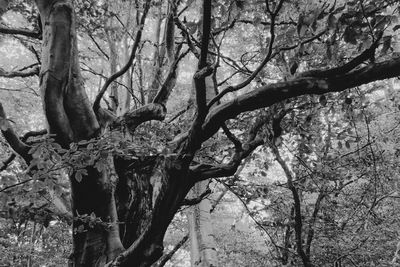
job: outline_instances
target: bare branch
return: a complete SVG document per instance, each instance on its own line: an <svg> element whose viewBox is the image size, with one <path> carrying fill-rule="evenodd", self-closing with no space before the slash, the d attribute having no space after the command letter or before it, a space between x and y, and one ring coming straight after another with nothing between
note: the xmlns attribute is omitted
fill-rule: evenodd
<svg viewBox="0 0 400 267"><path fill-rule="evenodd" d="M212 7L211 0L204 0L203 9L202 32L201 49L200 56L198 64L197 73L195 74L194 80L195 84L196 96L197 112L198 112L196 120L199 123L201 123L205 117L206 113L206 85L205 81L206 75L195 75L197 74L205 69L207 66L208 49L210 37L211 23L211 11Z"/></svg>
<svg viewBox="0 0 400 267"><path fill-rule="evenodd" d="M139 45L141 38L145 22L150 6L150 0L147 0L145 4L138 31L137 32L134 44L133 45L130 57L128 61L125 65L125 66L115 73L108 78L99 93L96 97L96 98L93 105L93 110L94 110L96 114L100 107L100 102L104 94L111 83L118 78L124 74L131 66L134 60L136 55L136 51Z"/></svg>
<svg viewBox="0 0 400 267"><path fill-rule="evenodd" d="M189 238L189 234L187 234L179 241L171 251L161 257L159 261L156 266L157 267L161 267L165 265L172 257L176 252L177 251L184 245Z"/></svg>
<svg viewBox="0 0 400 267"><path fill-rule="evenodd" d="M5 34L23 35L24 36L33 38L37 39L41 39L41 34L38 32L33 31L26 29L20 29L12 28L4 26L0 26L0 33Z"/></svg>
<svg viewBox="0 0 400 267"><path fill-rule="evenodd" d="M8 190L13 188L24 184L28 182L33 181L33 179L31 178L28 179L21 182L18 182L18 183L7 186L4 187L0 189L0 193Z"/></svg>
<svg viewBox="0 0 400 267"><path fill-rule="evenodd" d="M236 149L242 149L242 145L240 141L229 129L226 125L225 123L221 126L226 136L234 145Z"/></svg>
<svg viewBox="0 0 400 267"><path fill-rule="evenodd" d="M165 105L171 92L175 85L176 81L177 74L176 74L179 62L186 56L189 51L190 50L187 50L174 60L174 61L170 67L168 74L163 84L157 94L154 98L153 103L157 103Z"/></svg>
<svg viewBox="0 0 400 267"><path fill-rule="evenodd" d="M175 21L176 26L180 29L182 34L185 38L188 46L191 52L198 58L200 57L200 54L196 47L194 45L191 39L192 39L192 37L189 33L188 30L184 24L180 21L178 17L176 17L174 21Z"/></svg>
<svg viewBox="0 0 400 267"><path fill-rule="evenodd" d="M1 131L4 137L13 150L17 153L24 159L27 164L31 161L32 157L29 153L30 147L20 140L18 136L13 129L9 121L6 116L5 112L1 103L0 104L0 125Z"/></svg>
<svg viewBox="0 0 400 267"><path fill-rule="evenodd" d="M26 71L26 69L21 70L9 71L5 71L4 69L0 68L0 77L11 78L21 77L22 78L36 76L40 75L39 74L40 69L39 66L35 65L30 70Z"/></svg>
<svg viewBox="0 0 400 267"><path fill-rule="evenodd" d="M92 35L89 31L88 34L88 35L98 49L105 57L108 61L109 59L109 55L102 49L100 45Z"/></svg>
<svg viewBox="0 0 400 267"><path fill-rule="evenodd" d="M288 188L292 193L294 203L295 223L294 227L295 229L295 235L296 239L297 251L301 258L305 267L310 267L311 265L309 256L305 252L303 247L302 228L303 221L301 211L301 202L299 194L297 189L294 184L294 178L289 168L286 163L282 158L278 149L273 143L270 143L270 147L275 155L276 159L281 166L287 178L287 182Z"/></svg>
<svg viewBox="0 0 400 267"><path fill-rule="evenodd" d="M223 96L229 92L237 91L238 90L248 85L254 79L270 60L271 60L272 56L273 47L275 39L275 22L277 15L282 7L283 1L281 1L278 6L276 11L272 13L271 14L270 40L269 41L267 54L262 62L257 68L246 80L235 86L230 86L225 89L208 103L208 108L209 108L214 104L218 102Z"/></svg>
<svg viewBox="0 0 400 267"><path fill-rule="evenodd" d="M198 204L205 198L212 193L211 192L211 191L208 187L207 190L206 190L202 193L198 197L189 199L185 199L182 201L182 205L186 206L190 206Z"/></svg>
<svg viewBox="0 0 400 267"><path fill-rule="evenodd" d="M4 169L8 169L7 168L16 157L16 154L14 153L12 153L6 160L1 163L0 168L0 172L6 170Z"/></svg>
<svg viewBox="0 0 400 267"><path fill-rule="evenodd" d="M281 101L294 97L309 94L323 94L331 92L338 92L375 81L395 77L400 75L400 57L382 62L368 65L368 66L343 74L338 75L331 77L318 78L308 77L302 77L287 81L264 86L236 98L231 101L224 103L212 109L208 115L202 127L204 132L203 137L205 141L214 134L220 127L225 120L233 118L240 113L270 106Z"/></svg>

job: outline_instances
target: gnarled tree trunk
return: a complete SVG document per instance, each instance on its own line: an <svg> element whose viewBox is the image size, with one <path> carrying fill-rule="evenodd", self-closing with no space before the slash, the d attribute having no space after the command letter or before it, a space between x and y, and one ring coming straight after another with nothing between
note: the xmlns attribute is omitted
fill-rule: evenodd
<svg viewBox="0 0 400 267"><path fill-rule="evenodd" d="M74 219L73 250L70 262L70 266L102 266L118 257L113 264L123 266L149 266L162 254L162 243L165 232L175 213L192 184L187 178L188 160L166 156L151 157L133 162L132 160L114 159L111 154L107 157L108 169L100 171L92 166L86 167L87 175L79 182L71 174L72 207ZM99 122L89 102L82 83L78 62L74 12L71 0L54 1L36 0L44 27L43 32L42 63L40 82L45 114L47 119L50 133L55 135L56 141L66 148L72 143L97 137L101 129ZM99 218L105 224L91 225L79 219L86 214ZM124 223L124 227L119 227L120 222ZM182 167L186 163L186 168Z"/></svg>

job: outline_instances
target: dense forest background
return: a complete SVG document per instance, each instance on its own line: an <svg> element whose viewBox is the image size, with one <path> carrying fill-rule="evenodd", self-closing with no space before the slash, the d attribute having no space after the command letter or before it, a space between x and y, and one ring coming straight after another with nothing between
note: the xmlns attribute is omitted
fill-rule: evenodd
<svg viewBox="0 0 400 267"><path fill-rule="evenodd" d="M315 0L293 1L224 0L140 1L50 1L54 5L72 5L74 34L79 53L78 64L82 84L99 122L99 134L82 138L62 139L45 106L47 94L55 85L43 81L64 72L44 68L58 52L66 54L75 49L52 42L50 27L57 33L65 31L61 17L47 20L42 1L0 0L0 128L3 134L0 138L0 266L65 266L72 261L78 266L88 266L88 253L75 256L81 242L84 250L91 246L89 234L99 228L112 229L116 224L126 251L149 230L139 223L130 243L122 239L130 231L121 218L125 211L137 223L144 216L157 228L157 216L126 211L123 207L126 203L148 210L152 208L136 198L149 194L153 204L157 202L153 192L165 190L154 181L154 173L166 173L145 162L154 158L182 154L192 159L173 162L178 170L186 168L196 181L187 185L171 214L171 220L165 219L166 234L159 234L163 248L134 266L400 266L399 173L400 139L400 42L399 1L378 0L330 1ZM71 203L71 184L77 188L94 177L92 169L99 173L109 173L114 183L118 218ZM126 199L119 183L125 175L118 170L127 167L134 178L124 184L135 192ZM130 260L128 255L115 248L98 267L112 260L120 254ZM150 173L151 190L135 181L143 179L145 171ZM67 111L71 123L81 120ZM90 187L82 193L91 199ZM66 98L56 105L68 105ZM53 55L51 43L58 49Z"/></svg>

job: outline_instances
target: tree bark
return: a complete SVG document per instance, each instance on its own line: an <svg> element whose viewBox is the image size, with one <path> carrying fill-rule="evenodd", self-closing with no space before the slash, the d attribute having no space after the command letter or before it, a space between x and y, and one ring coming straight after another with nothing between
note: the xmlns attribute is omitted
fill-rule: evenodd
<svg viewBox="0 0 400 267"><path fill-rule="evenodd" d="M52 1L36 0L41 15L43 28L42 62L40 74L40 86L44 109L48 124L50 134L54 134L57 142L67 148L71 142L90 139L96 137L99 131L99 124L92 109L83 86L78 63L78 55L73 6L70 1ZM122 245L119 239L116 211L114 197L114 184L116 180L115 171L99 171L93 167L87 167L87 176L79 183L72 174L70 178L71 184L72 206L74 220L73 251L71 262L73 266L100 266L113 259L122 249ZM78 219L82 214L92 214L111 225L107 230L100 227L90 227ZM112 158L108 157L111 164Z"/></svg>
<svg viewBox="0 0 400 267"><path fill-rule="evenodd" d="M163 4L161 0L159 3L159 7L157 11L157 18L154 33L154 39L153 37L154 47L152 63L153 64L152 69L152 74L150 86L148 90L147 101L149 103L151 103L156 95L161 84L162 72L162 64L164 60L165 50L164 44L160 44L160 40L162 40L161 24L163 19L162 16L162 10Z"/></svg>
<svg viewBox="0 0 400 267"><path fill-rule="evenodd" d="M214 267L218 266L218 260L216 248L216 243L214 239L213 228L211 222L211 213L210 215L211 205L210 200L206 198L202 200L199 204L195 205L189 210L188 215L189 227L191 250L191 266L196 267ZM194 186L191 192L195 198L199 196L208 188L208 181L202 181Z"/></svg>
<svg viewBox="0 0 400 267"><path fill-rule="evenodd" d="M114 18L110 18L109 20L109 24L105 30L108 44L110 49L110 54L109 52L110 58L109 57L110 63L110 76L115 73L117 72L118 60L119 57L117 48L118 44L118 37L116 32L117 28L114 24ZM115 80L111 85L109 97L111 101L111 110L116 114L118 114L118 109L120 105L119 96L118 85Z"/></svg>

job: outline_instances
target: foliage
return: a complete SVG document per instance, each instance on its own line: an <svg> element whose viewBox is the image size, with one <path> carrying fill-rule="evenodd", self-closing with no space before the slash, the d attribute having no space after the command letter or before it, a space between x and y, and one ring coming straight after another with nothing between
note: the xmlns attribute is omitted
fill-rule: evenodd
<svg viewBox="0 0 400 267"><path fill-rule="evenodd" d="M394 79L374 83L339 92L329 92L319 96L307 94L285 100L265 108L243 112L223 124L224 128L199 145L190 166L225 166L249 145L248 138L254 127L260 144L234 166L243 168L234 175L212 179L213 194L208 196L217 206L213 218L221 266L299 266L308 260L316 266L331 266L335 264L362 266L387 266L391 264L398 243L399 175L398 159L399 153L400 98L398 81ZM195 105L192 77L196 71L197 54L204 50L201 46L202 21L199 1L178 1L175 32L176 55L182 55L173 88L166 105L168 112L164 122L147 122L132 130L125 123L111 123L104 126L96 137L71 143L68 147L62 147L51 134L26 138L32 160L26 165L21 158L7 163L8 155L14 153L4 138L0 139L1 164L0 183L0 265L37 265L56 266L65 265L70 252L69 236L95 229L110 229L111 223L92 213L71 217L69 178L81 183L88 179L91 168L117 179L119 169L114 172L114 159L135 161L132 168L150 158L176 156L199 115L199 107ZM355 67L382 62L399 56L399 7L395 0L333 1L234 1L212 1L211 42L208 51L215 92L231 91L206 108L213 111L248 92L256 92L277 81L290 82L321 75L321 70L332 68L334 74L325 79L334 80L349 63L372 48L372 52ZM83 1L75 1L81 69L89 99L93 102L106 78L126 64L135 41L134 34L144 28L135 59L127 74L111 83L119 94L109 90L103 98L102 109L118 114L112 103L126 103L128 110L134 110L146 104L154 85L165 85L173 65L165 55L166 21L172 9L162 1L152 1L148 19L144 27L138 24L145 1ZM42 113L38 107L40 101L35 77L9 79L6 72L30 70L32 64L40 65L38 41L20 35L6 35L0 39L1 67L0 96L9 117L0 117L0 128L4 133L11 123L18 135L45 127ZM12 1L2 16L1 27L13 26L41 33L37 10L30 1ZM171 225L164 243L169 252L186 232L185 207L181 207ZM183 246L169 262L174 266L184 265L188 257L187 247ZM70 231L71 222L80 225ZM133 102L123 100L122 92ZM227 193L219 200L218 195Z"/></svg>

